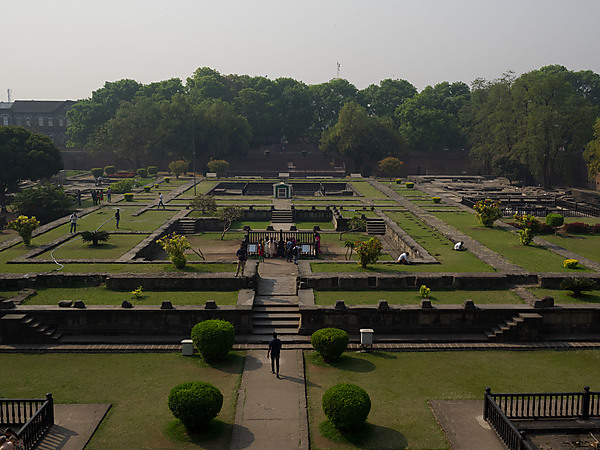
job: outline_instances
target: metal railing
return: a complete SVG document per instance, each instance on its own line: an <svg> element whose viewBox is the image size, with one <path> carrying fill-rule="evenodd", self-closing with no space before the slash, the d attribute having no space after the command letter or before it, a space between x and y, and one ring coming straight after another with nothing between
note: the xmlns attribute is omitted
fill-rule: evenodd
<svg viewBox="0 0 600 450"><path fill-rule="evenodd" d="M17 437L22 441L26 450L33 449L39 440L54 423L54 408L52 394L48 393L45 399L0 399L0 424L9 427L20 428L16 432Z"/></svg>
<svg viewBox="0 0 600 450"><path fill-rule="evenodd" d="M304 255L312 256L316 256L317 244L314 232L302 231L248 231L246 235L245 241L248 246L247 248L248 254L252 256L257 254L255 247L251 244L257 244L262 241L265 242L269 239L273 239L277 242L283 241L285 243L289 239L294 239L297 246L299 246Z"/></svg>
<svg viewBox="0 0 600 450"><path fill-rule="evenodd" d="M524 431L519 431L505 414L486 389L486 394L484 398L484 420L490 423L491 427L494 429L498 436L510 450L524 450L535 449L536 447L532 446L527 437Z"/></svg>

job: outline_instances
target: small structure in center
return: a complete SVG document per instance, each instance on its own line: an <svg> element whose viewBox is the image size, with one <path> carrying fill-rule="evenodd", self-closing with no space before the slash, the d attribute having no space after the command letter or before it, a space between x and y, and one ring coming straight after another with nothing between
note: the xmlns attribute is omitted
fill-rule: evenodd
<svg viewBox="0 0 600 450"><path fill-rule="evenodd" d="M273 185L273 194L274 198L283 199L288 199L292 198L292 185L284 182L280 182Z"/></svg>

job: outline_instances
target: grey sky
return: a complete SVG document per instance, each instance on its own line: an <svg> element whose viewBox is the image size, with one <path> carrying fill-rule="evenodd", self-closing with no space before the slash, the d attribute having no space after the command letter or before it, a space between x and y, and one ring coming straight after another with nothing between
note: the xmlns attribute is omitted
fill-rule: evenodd
<svg viewBox="0 0 600 450"><path fill-rule="evenodd" d="M336 77L336 62L341 64L341 76L361 89L386 78L404 78L420 89L444 81L462 81L469 83L478 76L493 80L509 69L519 74L550 64L561 64L572 70L591 70L600 73L600 28L597 23L600 12L600 0L371 0L301 0L227 0L219 1L191 0L28 0L3 0L0 7L2 45L0 69L0 100L7 101L7 89L12 89L12 99L75 99L88 97L106 82L130 77L144 83L178 77L184 80L198 67L208 66L226 74L231 73L295 78L309 84L324 82Z"/></svg>

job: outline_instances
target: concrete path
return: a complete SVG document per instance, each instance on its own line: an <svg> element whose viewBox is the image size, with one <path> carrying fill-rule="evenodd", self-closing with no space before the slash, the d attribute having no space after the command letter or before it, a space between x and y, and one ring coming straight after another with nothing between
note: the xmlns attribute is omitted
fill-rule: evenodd
<svg viewBox="0 0 600 450"><path fill-rule="evenodd" d="M267 348L247 352L238 399L230 449L272 449L276 450L293 449L309 449L309 444L303 356L301 350L282 350L280 361L280 379L271 373L270 362L266 357Z"/></svg>

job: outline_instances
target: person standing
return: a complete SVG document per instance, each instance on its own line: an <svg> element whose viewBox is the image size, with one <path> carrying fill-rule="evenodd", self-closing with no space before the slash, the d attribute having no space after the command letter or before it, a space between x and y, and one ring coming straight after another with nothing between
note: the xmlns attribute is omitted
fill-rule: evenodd
<svg viewBox="0 0 600 450"><path fill-rule="evenodd" d="M271 357L271 363L272 373L276 374L276 377L279 378L280 360L280 354L282 343L280 339L278 339L276 332L273 332L273 339L269 343L269 348L267 354L267 358Z"/></svg>
<svg viewBox="0 0 600 450"><path fill-rule="evenodd" d="M110 187L108 187L106 191L108 203L109 202L110 204L111 200L112 192Z"/></svg>
<svg viewBox="0 0 600 450"><path fill-rule="evenodd" d="M95 206L97 206L97 197L96 190L92 190L91 193L91 195L94 207Z"/></svg>
<svg viewBox="0 0 600 450"><path fill-rule="evenodd" d="M115 216L116 226L117 230L119 228L120 216L120 210L118 209L116 209Z"/></svg>
<svg viewBox="0 0 600 450"><path fill-rule="evenodd" d="M236 274L235 276L237 277L241 270L241 275L244 276L244 270L247 258L247 252L243 243L242 243L236 253L238 260Z"/></svg>
<svg viewBox="0 0 600 450"><path fill-rule="evenodd" d="M261 240L258 245L258 252L259 262L264 262L264 257L265 253L264 246L264 242Z"/></svg>
<svg viewBox="0 0 600 450"><path fill-rule="evenodd" d="M159 200L158 204L157 209L161 209L160 208L162 205L163 209L166 209L163 203L163 195L160 191L159 193Z"/></svg>
<svg viewBox="0 0 600 450"><path fill-rule="evenodd" d="M74 211L70 217L70 233L76 233L76 229L77 225L78 217L76 213Z"/></svg>

